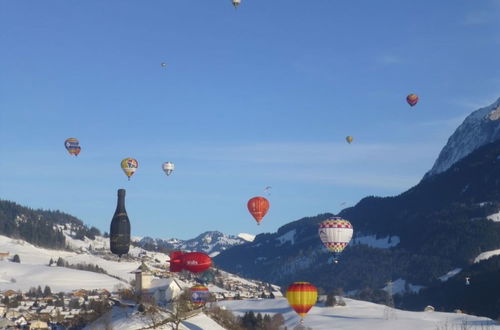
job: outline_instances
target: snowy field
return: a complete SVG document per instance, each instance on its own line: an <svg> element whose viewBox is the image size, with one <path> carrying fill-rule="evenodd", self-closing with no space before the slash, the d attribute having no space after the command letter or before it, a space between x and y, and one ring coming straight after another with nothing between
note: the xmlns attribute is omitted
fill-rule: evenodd
<svg viewBox="0 0 500 330"><path fill-rule="evenodd" d="M46 265L32 265L22 264L6 261L0 261L0 291L11 289L16 290L27 291L32 287L36 287L40 285L43 289L45 285L50 286L52 292L69 292L78 289L84 289L88 290L104 288L111 292L115 286L124 283L116 279L106 275L92 272L77 270L61 267L50 267Z"/></svg>
<svg viewBox="0 0 500 330"><path fill-rule="evenodd" d="M86 330L116 329L131 330L143 329L152 326L152 319L138 312L135 308L123 307L113 307L113 309L94 322L84 328ZM178 329L183 330L224 330L224 328L219 325L205 314L201 313L182 322ZM167 324L163 326L157 326L156 329L163 330L170 330L173 328Z"/></svg>
<svg viewBox="0 0 500 330"><path fill-rule="evenodd" d="M385 306L362 301L354 300L345 298L346 306L324 307L318 305L312 308L304 319L304 326L316 330L330 330L334 329L351 330L446 330L458 329L500 330L500 325L488 318L471 316L462 314L435 312L413 312L391 309ZM217 303L241 317L245 312L252 310L256 313L260 313L273 315L280 312L285 319L285 325L291 330L299 324L300 318L289 306L285 298L280 299L247 300L233 301L224 301Z"/></svg>

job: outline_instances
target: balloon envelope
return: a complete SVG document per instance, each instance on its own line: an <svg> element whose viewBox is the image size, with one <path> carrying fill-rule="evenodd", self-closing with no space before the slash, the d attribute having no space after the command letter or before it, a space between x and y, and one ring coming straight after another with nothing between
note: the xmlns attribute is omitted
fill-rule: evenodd
<svg viewBox="0 0 500 330"><path fill-rule="evenodd" d="M194 305L199 306L203 306L206 302L208 298L209 294L209 290L206 286L200 285L196 285L196 286L190 288L191 294L191 301Z"/></svg>
<svg viewBox="0 0 500 330"><path fill-rule="evenodd" d="M170 253L170 272L179 272L183 270L187 270L191 272L196 273L202 272L210 268L212 264L212 260L207 254L200 252L191 252L185 253L181 251L174 251Z"/></svg>
<svg viewBox="0 0 500 330"><path fill-rule="evenodd" d="M327 249L335 254L337 258L349 243L352 237L353 233L353 228L350 222L340 217L332 217L320 223L318 232L321 240Z"/></svg>
<svg viewBox="0 0 500 330"><path fill-rule="evenodd" d="M409 105L413 107L414 106L418 103L419 99L419 97L415 94L409 94L407 97L407 101Z"/></svg>
<svg viewBox="0 0 500 330"><path fill-rule="evenodd" d="M301 318L305 316L316 302L318 294L317 289L315 286L308 282L295 282L289 286L286 292L286 297L290 305Z"/></svg>
<svg viewBox="0 0 500 330"><path fill-rule="evenodd" d="M232 3L235 8L236 8L240 5L241 1L242 0L232 0Z"/></svg>
<svg viewBox="0 0 500 330"><path fill-rule="evenodd" d="M348 136L347 135L346 140L350 145L352 143L353 139L353 137L352 136Z"/></svg>
<svg viewBox="0 0 500 330"><path fill-rule="evenodd" d="M80 153L81 149L78 139L74 138L68 138L67 140L66 138L64 145L67 150L71 155L75 155L76 156Z"/></svg>
<svg viewBox="0 0 500 330"><path fill-rule="evenodd" d="M163 170L166 174L168 176L174 171L175 167L174 163L168 162L164 162L162 166Z"/></svg>
<svg viewBox="0 0 500 330"><path fill-rule="evenodd" d="M269 209L270 205L269 201L266 198L258 196L250 199L247 204L247 207L249 211L255 219L259 225L262 220L264 216L265 216Z"/></svg>
<svg viewBox="0 0 500 330"><path fill-rule="evenodd" d="M130 181L130 178L136 171L138 167L138 162L136 159L132 158L126 158L121 161L121 167L125 174L129 179Z"/></svg>

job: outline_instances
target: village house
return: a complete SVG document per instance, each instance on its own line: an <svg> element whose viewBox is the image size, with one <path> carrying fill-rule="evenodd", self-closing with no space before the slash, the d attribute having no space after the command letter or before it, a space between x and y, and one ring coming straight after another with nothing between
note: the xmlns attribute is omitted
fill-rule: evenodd
<svg viewBox="0 0 500 330"><path fill-rule="evenodd" d="M165 304L171 301L181 294L183 290L189 286L185 283L173 277L169 278L154 278L153 272L143 262L136 271L132 272L135 274L135 291L142 301L147 302L155 302L158 304Z"/></svg>
<svg viewBox="0 0 500 330"><path fill-rule="evenodd" d="M35 321L31 321L30 324L29 329L32 330L41 330L50 329L47 322L46 322L39 320L33 320Z"/></svg>
<svg viewBox="0 0 500 330"><path fill-rule="evenodd" d="M4 259L9 257L10 253L8 252L0 252L0 260L4 260Z"/></svg>

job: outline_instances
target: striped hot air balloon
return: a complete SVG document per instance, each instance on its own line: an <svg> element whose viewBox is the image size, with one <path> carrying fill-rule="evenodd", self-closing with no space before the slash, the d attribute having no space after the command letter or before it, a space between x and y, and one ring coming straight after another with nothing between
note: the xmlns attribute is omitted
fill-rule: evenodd
<svg viewBox="0 0 500 330"><path fill-rule="evenodd" d="M318 232L321 240L326 248L330 251L334 253L334 260L336 263L338 258L342 252L347 246L352 238L353 232L353 228L350 222L340 217L332 217L320 223Z"/></svg>
<svg viewBox="0 0 500 330"><path fill-rule="evenodd" d="M67 138L64 143L65 147L70 154L71 155L77 156L80 153L81 149L78 139L74 138Z"/></svg>
<svg viewBox="0 0 500 330"><path fill-rule="evenodd" d="M415 94L410 94L407 96L407 100L408 104L412 107L415 106L418 102L419 101L419 97Z"/></svg>
<svg viewBox="0 0 500 330"><path fill-rule="evenodd" d="M303 319L312 307L316 303L318 294L317 289L315 286L308 282L295 282L289 286L286 292L286 297L290 305L301 318Z"/></svg>
<svg viewBox="0 0 500 330"><path fill-rule="evenodd" d="M209 289L205 286L201 285L197 285L190 288L191 294L191 302L196 306L201 306L205 305L206 302L209 294Z"/></svg>

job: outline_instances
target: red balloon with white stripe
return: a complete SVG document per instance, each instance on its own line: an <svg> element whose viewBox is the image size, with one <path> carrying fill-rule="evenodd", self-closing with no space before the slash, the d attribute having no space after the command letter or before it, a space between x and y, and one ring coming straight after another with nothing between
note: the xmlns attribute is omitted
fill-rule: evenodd
<svg viewBox="0 0 500 330"><path fill-rule="evenodd" d="M352 225L349 221L344 219L340 217L332 217L320 223L318 232L321 240L326 248L330 251L334 253L334 262L337 263L338 258L342 252L347 246L351 240L353 233L353 229Z"/></svg>

